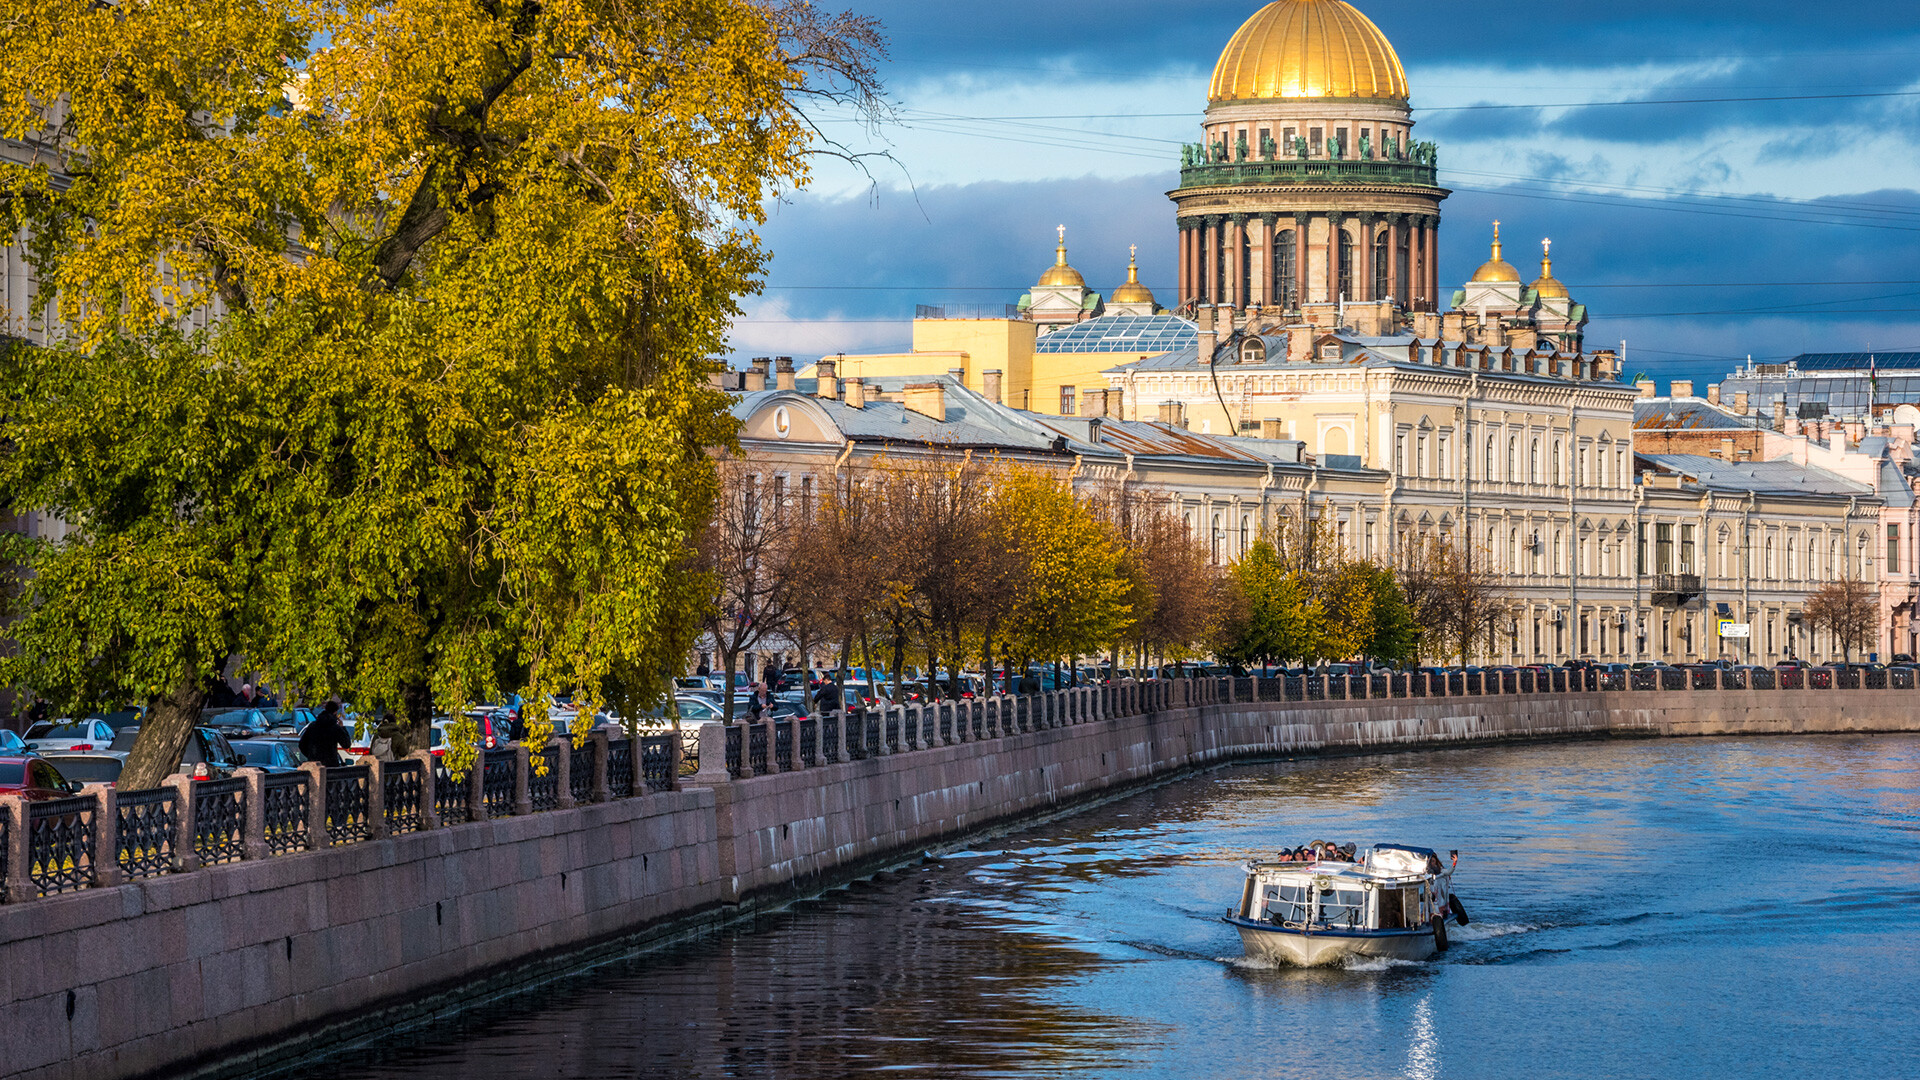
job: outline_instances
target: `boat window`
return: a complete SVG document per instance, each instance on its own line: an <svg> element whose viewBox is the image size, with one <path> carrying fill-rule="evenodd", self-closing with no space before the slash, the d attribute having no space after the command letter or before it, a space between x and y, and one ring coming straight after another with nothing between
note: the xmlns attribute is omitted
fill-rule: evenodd
<svg viewBox="0 0 1920 1080"><path fill-rule="evenodd" d="M1268 917L1275 922L1303 923L1309 921L1310 901L1307 888L1303 885L1282 885L1268 890L1265 906Z"/></svg>
<svg viewBox="0 0 1920 1080"><path fill-rule="evenodd" d="M1331 926L1365 928L1365 893L1358 889L1337 889L1330 893L1323 894L1321 898L1321 922Z"/></svg>
<svg viewBox="0 0 1920 1080"><path fill-rule="evenodd" d="M1378 889L1379 914L1378 929L1404 929L1407 925L1405 912L1402 900L1404 894L1400 889Z"/></svg>

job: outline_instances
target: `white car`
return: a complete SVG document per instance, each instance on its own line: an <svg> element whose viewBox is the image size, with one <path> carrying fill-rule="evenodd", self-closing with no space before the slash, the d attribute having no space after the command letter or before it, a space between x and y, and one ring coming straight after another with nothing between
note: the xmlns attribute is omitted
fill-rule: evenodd
<svg viewBox="0 0 1920 1080"><path fill-rule="evenodd" d="M81 720L63 719L36 723L29 728L24 738L27 749L41 753L107 750L114 741L114 729L103 720L90 718Z"/></svg>

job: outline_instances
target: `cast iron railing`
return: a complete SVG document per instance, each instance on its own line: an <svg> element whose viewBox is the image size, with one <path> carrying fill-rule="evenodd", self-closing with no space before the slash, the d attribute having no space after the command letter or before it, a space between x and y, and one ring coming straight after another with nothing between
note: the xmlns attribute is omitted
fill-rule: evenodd
<svg viewBox="0 0 1920 1080"><path fill-rule="evenodd" d="M401 760L384 763L382 790L383 815L387 830L391 835L417 831L422 827L422 800L425 793L425 778L421 763L417 760Z"/></svg>
<svg viewBox="0 0 1920 1080"><path fill-rule="evenodd" d="M363 841L371 837L370 798L371 769L367 766L345 766L325 769L325 809L329 845L340 845Z"/></svg>
<svg viewBox="0 0 1920 1080"><path fill-rule="evenodd" d="M643 774L647 790L651 792L672 790L674 783L673 736L647 736L642 739L641 746Z"/></svg>
<svg viewBox="0 0 1920 1080"><path fill-rule="evenodd" d="M245 825L247 784L244 778L234 778L200 781L193 784L194 810L194 852L201 865L213 865L241 860L245 855Z"/></svg>
<svg viewBox="0 0 1920 1080"><path fill-rule="evenodd" d="M462 781L456 781L444 763L436 758L433 773L433 794L435 814L443 825L461 824L470 820L470 786L472 779L471 774Z"/></svg>
<svg viewBox="0 0 1920 1080"><path fill-rule="evenodd" d="M549 745L534 750L530 755L528 780L529 804L533 812L544 812L556 809L560 806L559 773L559 751L555 746Z"/></svg>
<svg viewBox="0 0 1920 1080"><path fill-rule="evenodd" d="M747 764L756 775L767 773L769 756L768 735L767 728L762 724L754 723L747 726L746 733L747 755Z"/></svg>
<svg viewBox="0 0 1920 1080"><path fill-rule="evenodd" d="M505 817L514 814L516 793L516 752L510 749L485 752L480 764L482 800L489 818Z"/></svg>
<svg viewBox="0 0 1920 1080"><path fill-rule="evenodd" d="M174 864L174 843L179 821L176 809L177 792L170 787L150 790L117 792L116 799L117 862L127 878L132 879L170 873Z"/></svg>
<svg viewBox="0 0 1920 1080"><path fill-rule="evenodd" d="M270 853L276 855L305 850L309 847L310 793L309 775L304 772L266 775L264 782L265 839Z"/></svg>
<svg viewBox="0 0 1920 1080"><path fill-rule="evenodd" d="M29 878L42 896L88 888L95 878L95 835L99 801L95 796L88 795L62 799L28 802L27 807L29 842Z"/></svg>
<svg viewBox="0 0 1920 1080"><path fill-rule="evenodd" d="M634 785L636 764L634 741L627 739L617 739L609 741L607 778L608 790L617 797L623 797L632 793L635 789Z"/></svg>
<svg viewBox="0 0 1920 1080"><path fill-rule="evenodd" d="M583 805L592 802L594 797L595 741L589 741L584 747L567 746L566 751L569 755L569 794L575 805Z"/></svg>

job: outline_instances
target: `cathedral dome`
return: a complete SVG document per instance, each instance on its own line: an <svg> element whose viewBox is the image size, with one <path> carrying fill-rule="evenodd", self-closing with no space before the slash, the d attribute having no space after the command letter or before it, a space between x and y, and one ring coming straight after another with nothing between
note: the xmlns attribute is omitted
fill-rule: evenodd
<svg viewBox="0 0 1920 1080"><path fill-rule="evenodd" d="M1346 98L1408 100L1409 94L1403 67L1385 35L1367 17L1343 0L1278 0L1257 11L1234 35L1216 64L1209 92L1210 104L1241 100Z"/></svg>
<svg viewBox="0 0 1920 1080"><path fill-rule="evenodd" d="M1470 280L1475 283L1519 283L1522 279L1517 269L1502 258L1502 246L1499 233L1499 222L1495 221L1490 259L1477 270Z"/></svg>
<svg viewBox="0 0 1920 1080"><path fill-rule="evenodd" d="M1059 229L1059 239L1056 251L1056 263L1042 274L1036 287L1054 287L1085 288L1085 278L1067 263L1063 225Z"/></svg>
<svg viewBox="0 0 1920 1080"><path fill-rule="evenodd" d="M1564 299L1570 296L1566 286L1551 275L1550 240L1543 240L1543 253L1540 277L1529 286L1541 298L1555 298Z"/></svg>
<svg viewBox="0 0 1920 1080"><path fill-rule="evenodd" d="M1137 248L1129 264L1127 281L1114 291L1111 300L1112 304L1139 304L1152 305L1156 302L1151 291L1138 280Z"/></svg>

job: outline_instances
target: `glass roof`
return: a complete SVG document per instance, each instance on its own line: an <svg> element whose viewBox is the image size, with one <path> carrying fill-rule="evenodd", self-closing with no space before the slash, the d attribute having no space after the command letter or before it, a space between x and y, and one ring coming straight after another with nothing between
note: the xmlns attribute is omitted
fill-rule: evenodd
<svg viewBox="0 0 1920 1080"><path fill-rule="evenodd" d="M1867 371L1871 365L1881 370L1900 368L1920 368L1920 352L1854 352L1846 353L1801 354L1789 362L1801 371Z"/></svg>
<svg viewBox="0 0 1920 1080"><path fill-rule="evenodd" d="M1196 325L1175 315L1109 315L1064 327L1040 336L1035 347L1036 353L1135 353L1151 355L1197 346L1198 337Z"/></svg>
<svg viewBox="0 0 1920 1080"><path fill-rule="evenodd" d="M1828 414L1844 417L1864 415L1870 402L1880 406L1902 403L1920 403L1920 374L1880 374L1874 387L1863 370L1857 375L1783 376L1758 376L1738 375L1722 380L1721 402L1730 402L1735 391L1748 391L1752 413L1770 416L1775 400L1784 400L1789 412L1797 413L1801 404L1825 404Z"/></svg>

